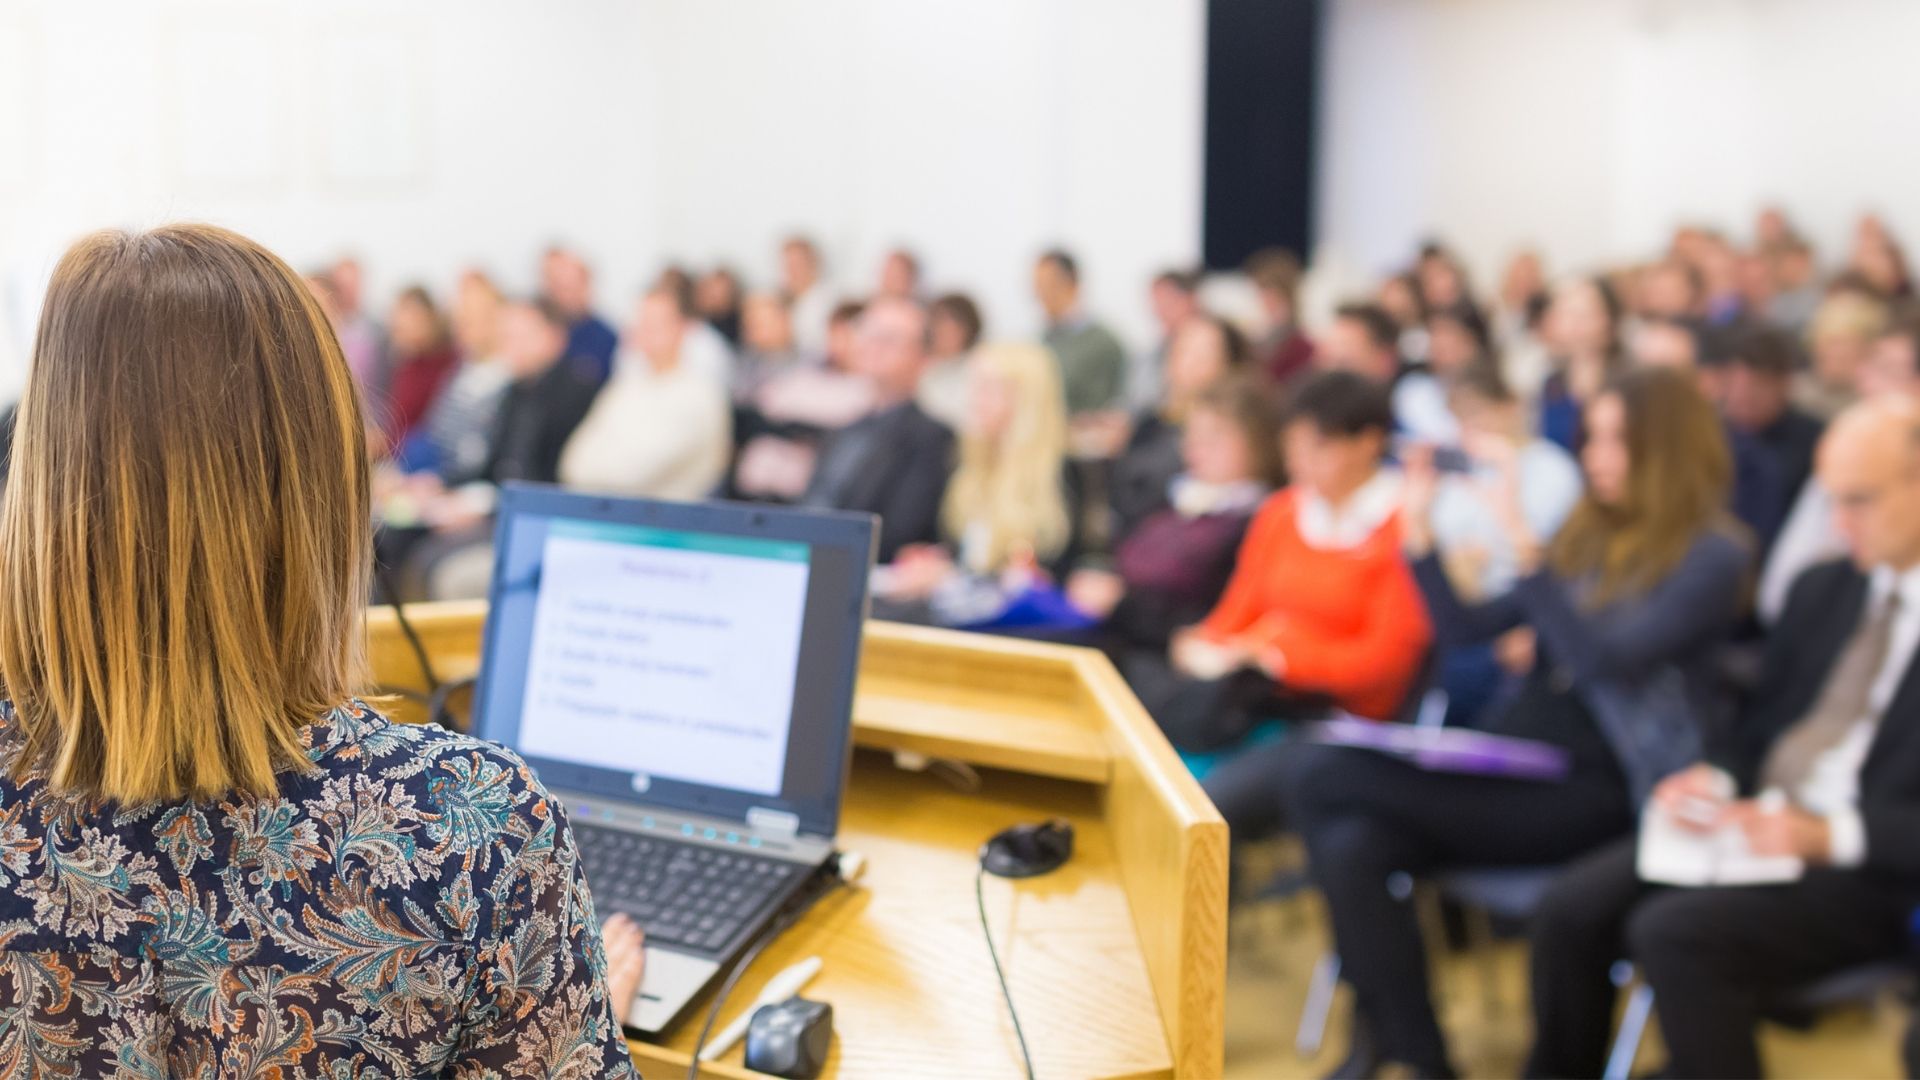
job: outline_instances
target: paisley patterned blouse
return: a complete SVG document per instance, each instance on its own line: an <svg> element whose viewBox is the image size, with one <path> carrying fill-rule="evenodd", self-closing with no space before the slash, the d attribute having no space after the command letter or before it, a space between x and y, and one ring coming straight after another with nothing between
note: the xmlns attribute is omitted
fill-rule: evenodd
<svg viewBox="0 0 1920 1080"><path fill-rule="evenodd" d="M0 782L0 1076L19 1078L301 1077L631 1078L635 1070L608 1003L597 920L563 811L512 752L435 727L395 724L354 701L302 730L315 771L281 776L282 796L126 807L89 805L50 791L38 776ZM0 767L18 752L10 708L0 704Z"/></svg>

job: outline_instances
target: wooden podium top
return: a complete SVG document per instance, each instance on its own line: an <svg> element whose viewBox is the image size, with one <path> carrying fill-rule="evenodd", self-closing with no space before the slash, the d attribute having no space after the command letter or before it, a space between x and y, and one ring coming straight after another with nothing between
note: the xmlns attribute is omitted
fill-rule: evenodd
<svg viewBox="0 0 1920 1080"><path fill-rule="evenodd" d="M838 843L868 858L859 886L833 894L782 936L740 980L718 1022L722 1026L751 1006L765 981L800 958L820 956L824 969L802 994L835 1007L835 1040L825 1077L973 1077L1021 1075L1019 1049L980 929L974 889L979 845L1007 825L1063 816L1076 825L1075 857L1055 874L1019 882L986 879L987 913L1040 1077L1217 1076L1221 1073L1227 866L1227 828L1104 656L1090 650L870 622L855 703L855 757ZM409 605L408 612L442 680L470 676L477 666L484 604ZM386 608L368 612L374 677L386 689L419 689L420 666ZM708 1002L704 997L661 1045L633 1042L636 1059L649 1078L682 1076ZM888 751L908 751L977 766L979 789L965 790L940 774L903 771ZM738 1046L702 1076L749 1078Z"/></svg>

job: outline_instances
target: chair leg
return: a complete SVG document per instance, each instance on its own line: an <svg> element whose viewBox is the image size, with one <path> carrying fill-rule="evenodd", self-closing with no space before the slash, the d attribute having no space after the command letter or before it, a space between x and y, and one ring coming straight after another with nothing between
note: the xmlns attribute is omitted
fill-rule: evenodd
<svg viewBox="0 0 1920 1080"><path fill-rule="evenodd" d="M1638 1054L1654 1003L1652 988L1642 983L1633 989L1626 1005L1618 1032L1603 1075L1603 1080L1628 1080L1635 1060Z"/></svg>
<svg viewBox="0 0 1920 1080"><path fill-rule="evenodd" d="M1337 953L1328 950L1315 964L1296 1036L1296 1054L1303 1059L1310 1059L1317 1055L1323 1043L1340 976L1341 962Z"/></svg>
<svg viewBox="0 0 1920 1080"><path fill-rule="evenodd" d="M1485 1020L1490 1023L1496 1022L1502 1014L1502 1004L1499 989L1499 964L1494 950L1495 942L1491 915L1485 909L1470 906L1464 911L1469 942L1479 969Z"/></svg>

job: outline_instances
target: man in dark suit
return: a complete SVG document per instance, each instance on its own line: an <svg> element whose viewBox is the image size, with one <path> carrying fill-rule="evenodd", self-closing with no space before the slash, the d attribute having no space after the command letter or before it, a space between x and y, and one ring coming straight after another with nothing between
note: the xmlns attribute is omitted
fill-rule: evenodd
<svg viewBox="0 0 1920 1080"><path fill-rule="evenodd" d="M1613 1010L1609 966L1625 955L1652 987L1673 1076L1760 1076L1754 1026L1771 995L1849 966L1904 953L1911 914L1920 899L1920 666L1913 661L1920 636L1920 405L1901 397L1862 404L1842 415L1821 444L1818 467L1852 558L1810 568L1797 582L1768 648L1760 686L1707 763L1668 777L1653 793L1658 808L1701 829L1738 828L1755 854L1798 856L1807 866L1801 878L1788 884L1668 888L1638 878L1634 841L1625 841L1572 865L1549 892L1533 928L1536 1041L1529 1076L1597 1075L1603 1063Z"/></svg>
<svg viewBox="0 0 1920 1080"><path fill-rule="evenodd" d="M876 410L834 435L823 448L802 504L814 507L871 512L882 517L877 559L889 563L904 546L938 540L938 519L953 458L953 433L920 410L914 399L927 362L927 311L915 300L887 296L869 303L857 324L851 360L855 371L871 379L876 389Z"/></svg>

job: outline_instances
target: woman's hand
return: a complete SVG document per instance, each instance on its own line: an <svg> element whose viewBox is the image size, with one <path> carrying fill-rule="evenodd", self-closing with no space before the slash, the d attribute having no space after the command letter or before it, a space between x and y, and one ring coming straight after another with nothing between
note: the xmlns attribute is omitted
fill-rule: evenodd
<svg viewBox="0 0 1920 1080"><path fill-rule="evenodd" d="M1401 491L1400 524L1404 551L1410 559L1423 558L1431 552L1433 545L1431 514L1439 479L1432 446L1423 444L1409 447L1402 457L1403 482Z"/></svg>
<svg viewBox="0 0 1920 1080"><path fill-rule="evenodd" d="M1527 520L1523 501L1519 445L1512 440L1495 436L1469 436L1467 449L1476 462L1487 467L1489 473L1478 485L1479 496L1503 531L1516 555L1522 574L1529 574L1538 569L1542 554L1542 543Z"/></svg>
<svg viewBox="0 0 1920 1080"><path fill-rule="evenodd" d="M615 914L602 925L603 949L606 960L606 979L611 1008L616 1022L625 1025L629 1020L631 1008L643 979L645 962L644 935L639 926L624 914Z"/></svg>
<svg viewBox="0 0 1920 1080"><path fill-rule="evenodd" d="M1493 657L1502 670L1515 677L1523 677L1531 672L1537 661L1537 637L1533 628L1522 626L1506 632L1495 639L1492 646Z"/></svg>
<svg viewBox="0 0 1920 1080"><path fill-rule="evenodd" d="M1123 410L1108 410L1076 418L1071 423L1069 437L1074 456L1081 459L1108 459L1116 457L1125 449L1133 430L1132 417Z"/></svg>
<svg viewBox="0 0 1920 1080"><path fill-rule="evenodd" d="M944 548L934 545L921 544L903 547L891 565L889 598L899 600L924 600L933 594L954 572L954 565L951 557Z"/></svg>
<svg viewBox="0 0 1920 1080"><path fill-rule="evenodd" d="M1254 658L1250 650L1238 643L1217 641L1204 636L1197 627L1190 627L1176 633L1170 644L1170 659L1176 671L1190 678L1205 680L1220 679L1254 664Z"/></svg>

